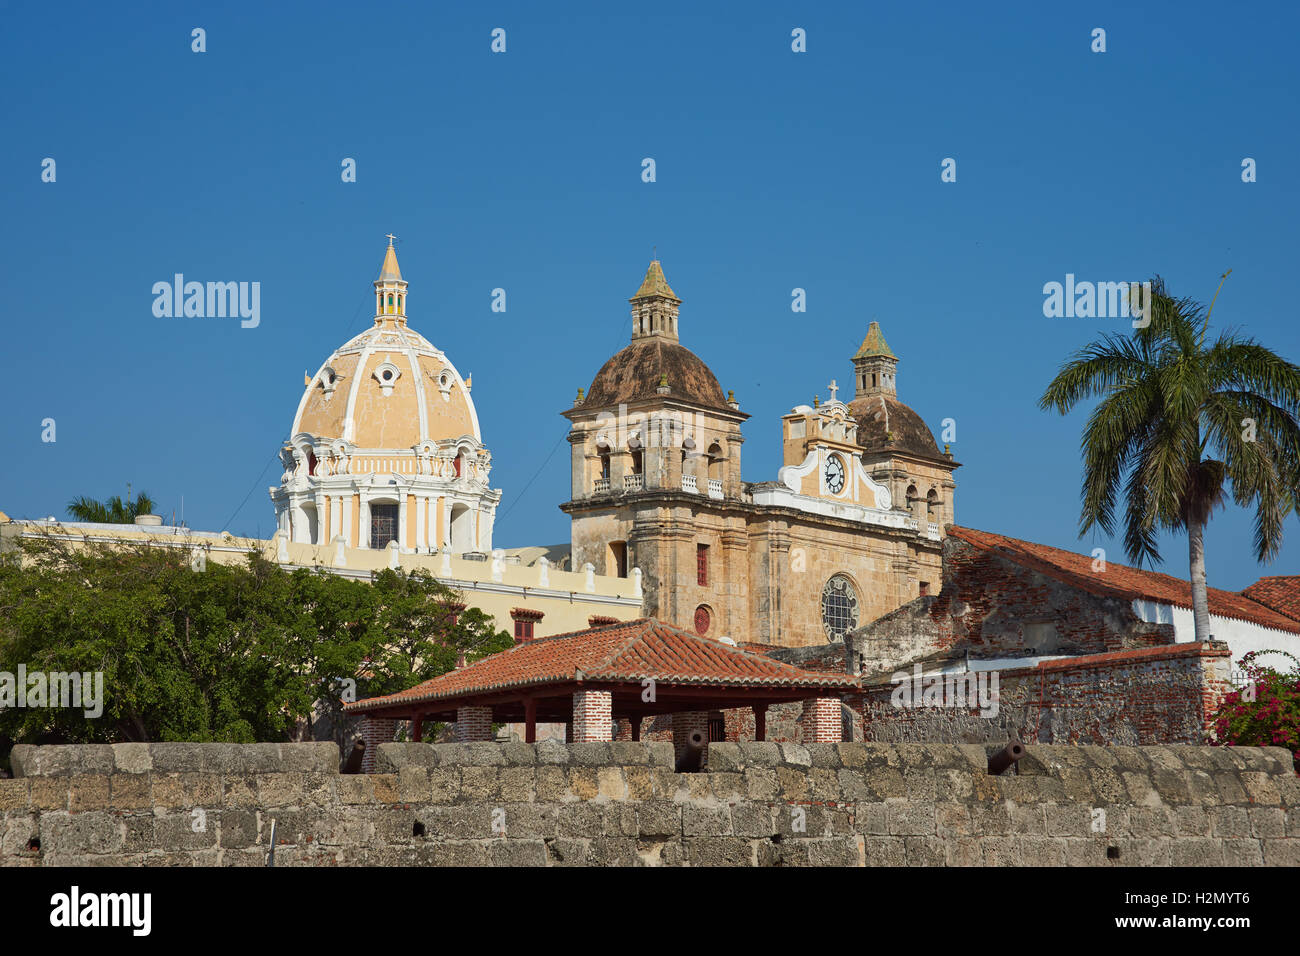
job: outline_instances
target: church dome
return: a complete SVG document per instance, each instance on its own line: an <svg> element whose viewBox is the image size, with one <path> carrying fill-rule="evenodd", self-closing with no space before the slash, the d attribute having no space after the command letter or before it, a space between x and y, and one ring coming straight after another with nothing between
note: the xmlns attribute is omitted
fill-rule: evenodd
<svg viewBox="0 0 1300 956"><path fill-rule="evenodd" d="M858 423L857 437L859 445L868 450L884 450L886 446L930 458L940 458L940 452L932 433L920 415L893 395L878 392L855 398L849 405L850 412ZM887 443L887 432L892 441Z"/></svg>
<svg viewBox="0 0 1300 956"><path fill-rule="evenodd" d="M848 409L857 422L857 441L860 446L871 451L898 450L929 458L942 457L932 433L920 415L897 398L896 371L899 360L886 342L878 322L872 321L863 342L853 357L856 393Z"/></svg>
<svg viewBox="0 0 1300 956"><path fill-rule="evenodd" d="M409 450L424 442L439 442L470 436L477 442L482 442L476 411L467 384L443 352L405 324L405 283L401 280L394 250L389 246L380 279L395 290L390 306L381 292L375 324L333 352L307 384L289 434L307 434L322 440L342 439L361 449Z"/></svg>
<svg viewBox="0 0 1300 956"><path fill-rule="evenodd" d="M587 393L586 403L593 406L611 406L659 396L681 400L703 406L722 409L727 407L720 384L705 362L684 346L658 337L647 337L636 340L609 359L595 376ZM661 382L666 380L667 394L659 391Z"/></svg>
<svg viewBox="0 0 1300 956"><path fill-rule="evenodd" d="M492 455L483 443L469 384L439 349L407 325L407 282L402 278L391 234L379 278L374 283L376 311L373 325L333 352L314 375L309 375L280 456L284 469L279 487L269 488L280 532L294 542L321 545L341 541L352 547L377 549L395 546L405 553L447 549L460 554L491 551L492 527L502 491L489 487Z"/></svg>
<svg viewBox="0 0 1300 956"><path fill-rule="evenodd" d="M444 354L411 328L386 322L370 328L333 352L307 386L292 425L291 435L306 433L321 439L343 439L363 449L409 449L425 441L435 442L469 436L481 442L477 415L465 381Z"/></svg>
<svg viewBox="0 0 1300 956"><path fill-rule="evenodd" d="M667 282L658 259L651 261L642 284L631 299L633 324L631 343L608 360L598 372L586 394L584 404L594 407L614 406L639 400L659 398L675 399L705 407L731 411L716 377L701 359L680 343L678 335L678 315L681 302Z"/></svg>

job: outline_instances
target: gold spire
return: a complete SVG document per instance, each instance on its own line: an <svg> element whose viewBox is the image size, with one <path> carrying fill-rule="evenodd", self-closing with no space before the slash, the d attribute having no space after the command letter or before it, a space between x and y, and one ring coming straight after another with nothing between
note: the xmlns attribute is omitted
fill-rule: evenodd
<svg viewBox="0 0 1300 956"><path fill-rule="evenodd" d="M897 358L886 343L878 322L872 321L869 326L869 330L860 347L852 358L857 359L879 356L886 356L890 358Z"/></svg>
<svg viewBox="0 0 1300 956"><path fill-rule="evenodd" d="M681 302L668 284L658 259L653 259L650 264L643 281L632 300L653 296L664 296Z"/></svg>
<svg viewBox="0 0 1300 956"><path fill-rule="evenodd" d="M401 275L393 243L396 237L389 233L387 237L389 241L382 267L379 281L402 281Z"/></svg>

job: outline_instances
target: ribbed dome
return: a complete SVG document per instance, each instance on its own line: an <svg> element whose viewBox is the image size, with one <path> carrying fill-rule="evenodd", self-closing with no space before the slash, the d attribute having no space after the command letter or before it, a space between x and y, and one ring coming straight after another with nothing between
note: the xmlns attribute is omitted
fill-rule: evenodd
<svg viewBox="0 0 1300 956"><path fill-rule="evenodd" d="M647 398L668 397L707 407L728 410L719 382L705 363L686 347L657 335L635 340L608 360L596 375L586 395L585 404L589 406L610 406ZM658 389L664 375L669 389L667 396L660 396Z"/></svg>
<svg viewBox="0 0 1300 956"><path fill-rule="evenodd" d="M305 433L324 439L346 439L362 449L408 450L420 443L471 436L481 443L477 414L464 381L443 353L415 331L386 317L335 351L311 380L297 410L290 435Z"/></svg>
<svg viewBox="0 0 1300 956"><path fill-rule="evenodd" d="M870 450L882 450L887 447L886 432L891 438L890 447L932 458L940 458L940 451L932 433L919 414L890 394L878 392L856 397L849 405L850 412L858 423L857 440L859 445Z"/></svg>

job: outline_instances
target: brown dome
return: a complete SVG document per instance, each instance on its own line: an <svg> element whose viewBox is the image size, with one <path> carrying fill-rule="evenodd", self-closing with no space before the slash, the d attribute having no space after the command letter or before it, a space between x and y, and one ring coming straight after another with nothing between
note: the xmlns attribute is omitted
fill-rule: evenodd
<svg viewBox="0 0 1300 956"><path fill-rule="evenodd" d="M598 407L611 406L659 396L660 379L665 376L669 391L664 397L690 402L698 405L721 409L728 409L718 381L706 364L686 347L658 336L648 336L636 340L609 359L596 375L586 395L584 405Z"/></svg>
<svg viewBox="0 0 1300 956"><path fill-rule="evenodd" d="M878 392L857 397L849 405L850 412L858 423L857 440L859 445L870 450L883 450L886 446L886 432L890 433L893 448L932 458L940 457L940 452L932 433L919 414L890 394Z"/></svg>

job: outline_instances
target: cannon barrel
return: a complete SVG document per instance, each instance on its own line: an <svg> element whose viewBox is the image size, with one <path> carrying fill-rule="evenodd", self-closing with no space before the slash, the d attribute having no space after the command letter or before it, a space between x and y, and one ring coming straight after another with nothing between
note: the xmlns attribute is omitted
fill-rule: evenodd
<svg viewBox="0 0 1300 956"><path fill-rule="evenodd" d="M999 775L1012 765L1024 757L1025 753L1024 745L1019 740L1012 740L1004 747L988 758L988 773L992 775Z"/></svg>
<svg viewBox="0 0 1300 956"><path fill-rule="evenodd" d="M699 771L707 741L707 736L698 729L689 733L686 738L684 751L675 763L675 772L682 773L693 773Z"/></svg>
<svg viewBox="0 0 1300 956"><path fill-rule="evenodd" d="M363 740L358 740L346 760L343 768L342 773L347 774L357 774L361 773L362 761L366 747Z"/></svg>

